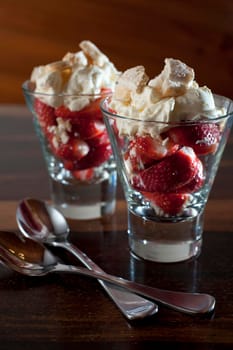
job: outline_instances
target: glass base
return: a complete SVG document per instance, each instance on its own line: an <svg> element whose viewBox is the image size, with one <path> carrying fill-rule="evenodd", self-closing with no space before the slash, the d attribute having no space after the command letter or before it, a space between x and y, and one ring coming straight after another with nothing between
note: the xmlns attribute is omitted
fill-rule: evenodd
<svg viewBox="0 0 233 350"><path fill-rule="evenodd" d="M190 218L185 221L175 222L169 221L171 222L159 222L145 219L136 215L129 211L128 218L129 228L128 232L129 236L129 245L132 253L138 257L155 262L168 263L177 262L187 260L197 256L200 254L202 243L203 217L202 213L194 217Z"/></svg>
<svg viewBox="0 0 233 350"><path fill-rule="evenodd" d="M99 181L95 182L84 182L76 180L65 181L57 178L50 178L51 192L51 198L54 205L66 218L78 220L98 219L106 215L113 215L115 208L116 175L116 171L112 171L108 174L106 171L106 176Z"/></svg>

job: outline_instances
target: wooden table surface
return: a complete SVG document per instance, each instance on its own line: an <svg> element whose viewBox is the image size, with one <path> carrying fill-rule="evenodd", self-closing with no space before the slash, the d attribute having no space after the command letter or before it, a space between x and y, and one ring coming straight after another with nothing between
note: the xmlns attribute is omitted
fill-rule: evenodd
<svg viewBox="0 0 233 350"><path fill-rule="evenodd" d="M78 227L72 222L71 240L83 250L103 268L110 273L153 286L176 290L211 293L217 300L215 313L204 317L186 315L161 307L158 314L148 319L136 322L127 321L95 280L76 275L56 274L45 277L27 277L12 271L0 264L0 349L48 349L94 349L105 349L134 350L170 346L174 349L203 349L224 350L233 348L233 218L232 214L233 200L232 174L233 166L232 154L233 150L233 137L231 136L223 157L206 210L203 250L199 258L193 261L173 264L160 264L135 260L129 253L126 230L126 206L119 185L116 214L109 220L95 220L84 223ZM33 130L31 116L23 105L0 105L1 126L0 131L0 229L16 231L15 211L19 200L27 196L49 199L47 174L38 141ZM64 258L71 259L60 252Z"/></svg>

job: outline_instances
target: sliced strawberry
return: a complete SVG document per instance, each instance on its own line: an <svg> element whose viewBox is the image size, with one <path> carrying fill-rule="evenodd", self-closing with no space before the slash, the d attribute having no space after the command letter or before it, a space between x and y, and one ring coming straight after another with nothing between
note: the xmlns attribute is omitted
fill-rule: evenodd
<svg viewBox="0 0 233 350"><path fill-rule="evenodd" d="M88 154L79 161L75 162L74 167L75 170L82 170L94 167L96 167L108 160L112 153L111 145L109 144L105 144L95 148L91 148Z"/></svg>
<svg viewBox="0 0 233 350"><path fill-rule="evenodd" d="M49 127L56 125L56 117L54 112L54 108L46 104L37 98L36 98L34 102L34 108L39 120L40 125L45 133L49 132Z"/></svg>
<svg viewBox="0 0 233 350"><path fill-rule="evenodd" d="M147 157L147 155L143 154L138 154L134 142L131 142L128 149L124 154L124 158L126 167L127 168L129 173L137 173L149 166L153 164L155 161L151 158Z"/></svg>
<svg viewBox="0 0 233 350"><path fill-rule="evenodd" d="M215 152L219 142L220 138L220 130L218 125L214 123L199 123L199 124L187 126L182 126L171 128L168 132L169 137L175 142L183 146L188 146L193 148L197 155L204 155L209 154Z"/></svg>
<svg viewBox="0 0 233 350"><path fill-rule="evenodd" d="M131 180L133 186L140 191L157 192L163 193L174 192L191 181L195 176L198 170L198 166L199 160L196 156L192 149L188 147L183 147L172 155L165 158L146 169L133 176Z"/></svg>
<svg viewBox="0 0 233 350"><path fill-rule="evenodd" d="M197 161L198 165L198 170L196 174L192 180L188 183L180 188L179 191L179 192L186 193L191 193L196 191L200 189L203 185L205 180L205 176L203 170L203 165L200 159Z"/></svg>
<svg viewBox="0 0 233 350"><path fill-rule="evenodd" d="M62 162L65 169L72 171L74 170L74 161L70 160L67 160L63 159Z"/></svg>
<svg viewBox="0 0 233 350"><path fill-rule="evenodd" d="M190 196L189 194L185 193L174 193L160 194L156 193L144 192L143 194L145 198L149 200L151 204L154 208L158 215L175 215L180 214L189 200Z"/></svg>
<svg viewBox="0 0 233 350"><path fill-rule="evenodd" d="M90 105L89 105L80 111L79 117L82 118L87 118L103 120L103 116L101 111L100 108L100 102L102 98L98 98L90 103Z"/></svg>
<svg viewBox="0 0 233 350"><path fill-rule="evenodd" d="M79 137L85 140L93 138L99 136L104 132L105 128L105 126L103 122L99 120L89 119L79 118L73 127L73 131L79 135Z"/></svg>
<svg viewBox="0 0 233 350"><path fill-rule="evenodd" d="M79 160L86 156L87 156L88 152L89 154L90 149L89 145L83 140L79 139L75 139L71 140L73 155L75 159Z"/></svg>
<svg viewBox="0 0 233 350"><path fill-rule="evenodd" d="M58 157L63 160L73 160L73 154L72 147L70 143L66 143L68 144L62 144L57 147L53 147L53 153Z"/></svg>
<svg viewBox="0 0 233 350"><path fill-rule="evenodd" d="M136 136L132 142L136 148L136 151L138 155L146 156L147 158L151 158L157 160L163 158L172 154L176 151L178 150L179 146L170 139L169 138L163 139L159 137L158 138L154 138L149 135L146 135L142 136Z"/></svg>
<svg viewBox="0 0 233 350"><path fill-rule="evenodd" d="M81 159L87 155L90 149L90 148L86 142L80 139L70 139L67 143L63 144L59 144L57 148L53 147L53 153L61 159L64 160L76 161Z"/></svg>
<svg viewBox="0 0 233 350"><path fill-rule="evenodd" d="M105 128L104 132L103 132L99 135L98 135L95 137L89 138L91 139L86 140L89 146L91 147L95 147L95 148L101 145L111 144L110 143L110 142L108 134L106 129Z"/></svg>
<svg viewBox="0 0 233 350"><path fill-rule="evenodd" d="M126 165L130 172L137 172L144 169L153 164L155 160L159 160L163 158L172 154L178 150L179 146L172 141L168 137L164 140L160 138L153 138L149 135L145 135L143 136L137 136L132 139L129 143L128 149L125 153L124 157L126 161Z"/></svg>

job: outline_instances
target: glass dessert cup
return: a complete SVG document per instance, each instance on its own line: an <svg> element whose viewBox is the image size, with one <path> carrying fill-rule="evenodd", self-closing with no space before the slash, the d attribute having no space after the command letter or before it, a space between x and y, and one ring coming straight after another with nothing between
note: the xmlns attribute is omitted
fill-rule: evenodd
<svg viewBox="0 0 233 350"><path fill-rule="evenodd" d="M109 106L111 97L107 97L101 104L102 110L117 164L118 173L122 183L128 208L128 233L130 250L134 256L157 262L179 262L198 256L201 252L205 206L207 202L232 124L233 104L231 100L221 96L214 95L215 104L217 108L225 108L224 116L194 121L188 121L176 123L169 123L154 121L142 121L117 115Z"/></svg>
<svg viewBox="0 0 233 350"><path fill-rule="evenodd" d="M112 215L115 209L116 173L116 167L113 159L111 146L100 109L99 104L101 99L110 93L108 90L103 90L100 94L92 95L52 95L34 92L34 87L31 82L27 81L22 86L26 103L33 116L34 125L41 144L48 171L51 190L51 198L53 203L67 218L81 220L97 219L107 215ZM76 111L71 111L65 107L66 100L71 100L78 101L78 105L87 99L91 101L87 106L80 110ZM48 100L56 102L57 107L52 107L48 104Z"/></svg>

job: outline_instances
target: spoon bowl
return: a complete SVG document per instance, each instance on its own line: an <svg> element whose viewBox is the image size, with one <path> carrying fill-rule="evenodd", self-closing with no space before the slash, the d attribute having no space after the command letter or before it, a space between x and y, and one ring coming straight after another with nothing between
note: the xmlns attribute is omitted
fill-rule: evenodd
<svg viewBox="0 0 233 350"><path fill-rule="evenodd" d="M0 256L3 262L16 271L23 274L31 276L42 276L54 272L62 272L75 273L105 281L114 284L115 286L122 287L178 311L190 314L201 314L213 311L215 306L215 300L213 296L207 294L195 293L188 293L164 290L151 287L130 281L125 279L101 272L92 271L85 268L61 264L49 250L43 245L34 240L25 237L23 238L19 237L13 232L0 231Z"/></svg>
<svg viewBox="0 0 233 350"><path fill-rule="evenodd" d="M28 198L21 201L18 206L16 213L16 219L21 232L25 237L34 239L41 243L45 243L48 245L65 249L78 259L88 268L96 272L104 273L104 271L82 251L68 241L69 227L65 217L57 210L55 208L44 202L33 198ZM127 319L132 320L141 319L153 315L158 312L158 307L155 303L140 296L114 286L102 280L99 280L100 283L110 297L115 303Z"/></svg>
<svg viewBox="0 0 233 350"><path fill-rule="evenodd" d="M37 199L31 198L26 198L20 202L17 208L16 215L16 219L19 227L22 232L26 237L33 238L39 241L47 243L56 241L58 242L62 242L66 241L69 234L69 227L67 222L64 216L56 209L45 202Z"/></svg>

